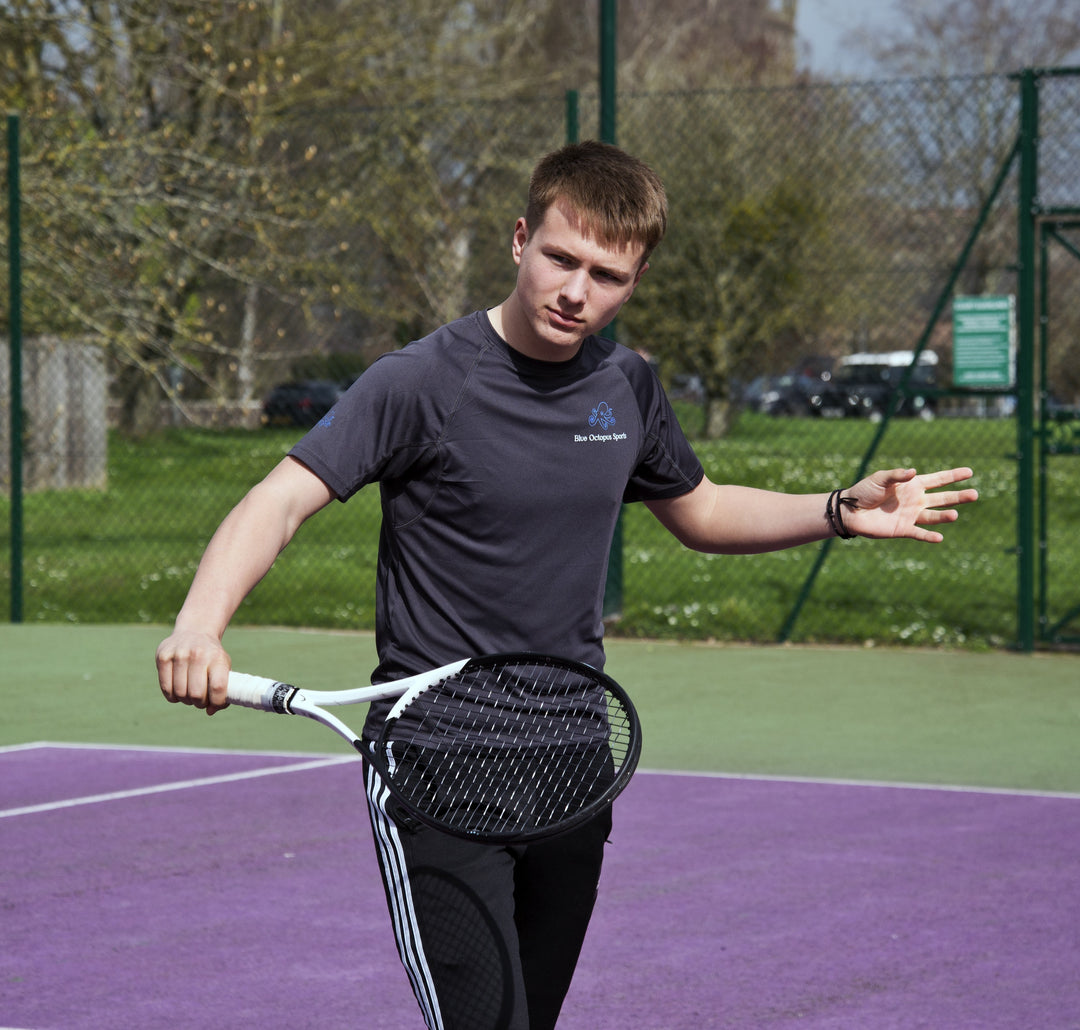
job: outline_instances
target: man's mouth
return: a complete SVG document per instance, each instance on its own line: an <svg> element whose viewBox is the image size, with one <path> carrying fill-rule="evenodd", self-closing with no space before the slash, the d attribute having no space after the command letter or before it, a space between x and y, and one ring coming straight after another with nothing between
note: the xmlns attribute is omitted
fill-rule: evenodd
<svg viewBox="0 0 1080 1030"><path fill-rule="evenodd" d="M580 319L573 315L567 314L554 309L549 309L549 317L553 324L559 327L567 329L576 329L580 323Z"/></svg>

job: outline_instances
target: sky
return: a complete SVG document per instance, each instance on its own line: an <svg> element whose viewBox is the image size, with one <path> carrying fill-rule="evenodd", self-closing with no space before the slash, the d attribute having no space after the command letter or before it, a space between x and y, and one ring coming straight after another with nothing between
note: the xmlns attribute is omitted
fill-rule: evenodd
<svg viewBox="0 0 1080 1030"><path fill-rule="evenodd" d="M851 29L892 25L895 20L890 4L884 0L798 0L796 28L802 50L800 66L820 76L827 77L831 75L853 77L870 71L867 59L841 46L840 38Z"/></svg>

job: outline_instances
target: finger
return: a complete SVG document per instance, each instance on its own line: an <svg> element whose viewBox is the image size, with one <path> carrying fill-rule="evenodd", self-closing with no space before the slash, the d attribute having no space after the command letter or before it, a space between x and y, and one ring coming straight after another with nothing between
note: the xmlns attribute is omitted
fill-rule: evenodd
<svg viewBox="0 0 1080 1030"><path fill-rule="evenodd" d="M942 534L934 531L919 529L917 526L911 534L912 538L921 542L932 543L941 543L945 540Z"/></svg>
<svg viewBox="0 0 1080 1030"><path fill-rule="evenodd" d="M189 671L189 663L185 655L179 654L174 654L159 664L159 682L166 700L172 703L187 703Z"/></svg>
<svg viewBox="0 0 1080 1030"><path fill-rule="evenodd" d="M206 710L209 715L228 707L227 691L230 668L230 662L226 659L219 659L212 664L207 673L207 701Z"/></svg>
<svg viewBox="0 0 1080 1030"><path fill-rule="evenodd" d="M895 468L890 470L883 470L871 476L871 480L877 480L881 485L886 487L892 484L898 484L910 481L917 477L917 470L913 468Z"/></svg>
<svg viewBox="0 0 1080 1030"><path fill-rule="evenodd" d="M952 509L939 510L934 508L926 508L922 514L916 521L921 525L937 525L945 523L951 523L957 521L959 517L958 512Z"/></svg>
<svg viewBox="0 0 1080 1030"><path fill-rule="evenodd" d="M174 658L170 651L159 648L156 657L156 664L160 689L165 699L171 703L176 703L173 687L174 673Z"/></svg>
<svg viewBox="0 0 1080 1030"><path fill-rule="evenodd" d="M932 489L957 483L971 478L974 473L970 468L962 467L939 471L922 475L920 479L925 489Z"/></svg>
<svg viewBox="0 0 1080 1030"><path fill-rule="evenodd" d="M979 498L976 490L965 490L963 491L953 491L928 494L924 494L924 503L929 507L951 507L962 504L974 502Z"/></svg>
<svg viewBox="0 0 1080 1030"><path fill-rule="evenodd" d="M171 700L201 709L207 706L207 659L196 650L182 648L172 658L172 681Z"/></svg>
<svg viewBox="0 0 1080 1030"><path fill-rule="evenodd" d="M202 693L199 688L199 664L185 658L179 658L174 661L173 682L173 699L181 703L198 707L203 707Z"/></svg>

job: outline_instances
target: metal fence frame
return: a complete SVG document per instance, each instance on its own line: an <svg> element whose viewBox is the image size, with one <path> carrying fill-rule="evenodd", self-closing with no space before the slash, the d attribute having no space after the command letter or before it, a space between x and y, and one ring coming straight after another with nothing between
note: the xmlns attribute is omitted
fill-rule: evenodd
<svg viewBox="0 0 1080 1030"><path fill-rule="evenodd" d="M1080 261L1080 251L1061 231L1080 227L1080 206L1042 204L1039 197L1040 83L1055 77L1080 77L1080 68L1026 69L1013 76L1019 92L1020 114L1015 141L955 263L915 349L915 361L929 343L932 330L945 310L989 212L1014 170L1018 173L1017 278L1018 285L1017 314L1018 342L1015 390L1001 391L1016 397L1017 529L1016 648L1031 652L1037 645L1076 641L1066 627L1080 612L1080 604L1056 618L1051 617L1047 587L1049 577L1046 479L1049 456L1080 453L1080 445L1063 445L1054 435L1056 421L1043 390L1046 354L1050 344L1046 271L1048 247L1054 243ZM19 115L11 114L7 121L7 165L9 229L11 512L10 539L10 618L17 623L23 620L23 456L20 444L24 435L22 396L21 247L19 145ZM832 540L823 543L778 638L787 641L831 552ZM914 362L894 394L887 411L861 461L859 476L869 468L894 414L908 389ZM614 139L614 95L602 107L602 124L608 137ZM567 99L567 134L572 139L577 133L578 108L575 96ZM616 551L614 589L621 590L620 561Z"/></svg>
<svg viewBox="0 0 1080 1030"><path fill-rule="evenodd" d="M1052 420L1045 391L1046 359L1049 343L1047 244L1053 238L1080 261L1080 251L1060 235L1059 228L1080 226L1080 207L1043 205L1039 199L1039 84L1045 78L1080 77L1080 68L1026 69L1014 76L1020 93L1020 118L1016 138L978 215L913 353L912 362L894 392L879 428L861 461L856 479L866 474L899 404L910 391L911 378L936 323L945 311L972 250L1013 168L1019 167L1017 258L1019 276L1017 362L1016 369L1018 494L1017 542L1017 649L1030 653L1038 643L1074 642L1079 638L1066 632L1065 625L1080 613L1080 604L1052 623L1048 609L1047 588L1049 577L1047 526L1046 459L1050 453L1066 453L1048 444ZM826 540L778 639L787 641L835 541ZM968 391L952 389L949 394L960 395Z"/></svg>

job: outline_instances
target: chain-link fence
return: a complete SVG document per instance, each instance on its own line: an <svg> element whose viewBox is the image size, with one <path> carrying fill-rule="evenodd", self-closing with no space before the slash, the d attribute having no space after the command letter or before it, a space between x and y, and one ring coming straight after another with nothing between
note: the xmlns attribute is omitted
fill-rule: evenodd
<svg viewBox="0 0 1080 1030"><path fill-rule="evenodd" d="M619 143L656 166L669 188L672 227L635 296L619 318L619 336L654 360L713 479L814 493L853 481L863 466L974 467L981 498L939 546L859 541L751 557L706 557L682 550L637 505L626 508L618 564L623 581L613 633L744 640L812 640L981 646L1014 643L1017 623L1018 393L1015 384L956 389L951 304L958 295L1018 295L1020 92L1015 78L992 76L619 97ZM20 616L27 620L171 622L215 524L374 357L465 311L499 302L513 286L509 241L533 163L565 138L563 97L529 103L420 105L395 110L311 110L268 117L250 146L212 152L178 148L163 136L105 139L62 117L24 120L21 159L23 310L23 527L18 540L4 536L3 574L21 566ZM236 621L351 628L372 626L378 494L371 488L309 522L241 610ZM1041 292L1052 299L1041 392L1061 426L1080 397L1078 250L1067 206L1076 201L1078 77L1041 75L1039 202L1061 208ZM1054 575L1047 608L1068 614L1080 558L1060 528L1076 505L1079 464L1060 447L1044 479ZM596 125L595 96L581 97L580 124ZM2 378L3 430L8 433L11 383ZM12 481L6 435L0 475ZM0 499L6 529L11 499Z"/></svg>

